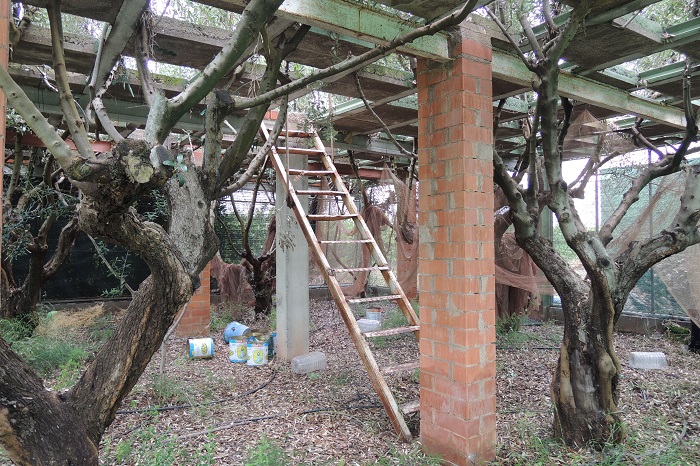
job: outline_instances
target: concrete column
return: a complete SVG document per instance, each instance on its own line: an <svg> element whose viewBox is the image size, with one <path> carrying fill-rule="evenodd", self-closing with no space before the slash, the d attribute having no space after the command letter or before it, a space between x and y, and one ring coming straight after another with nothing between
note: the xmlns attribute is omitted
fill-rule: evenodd
<svg viewBox="0 0 700 466"><path fill-rule="evenodd" d="M286 205L286 187L278 174L276 193L276 293L277 353L279 358L289 361L296 356L309 353L309 251L306 239L293 211ZM308 159L303 155L290 155L289 162L290 168L308 168ZM306 189L308 185L307 178L290 176L295 189ZM307 207L307 196L299 196L302 206ZM281 153L281 158L285 160L285 155Z"/></svg>
<svg viewBox="0 0 700 466"><path fill-rule="evenodd" d="M420 240L419 279L421 331L420 385L421 436L426 449L441 456L452 464L469 466L494 459L496 446L495 385L495 293L493 218L494 197L492 172L493 122L491 68L491 50L488 38L463 28L461 40L453 50L454 61L443 63L418 60L419 148L419 176L420 180L419 217Z"/></svg>

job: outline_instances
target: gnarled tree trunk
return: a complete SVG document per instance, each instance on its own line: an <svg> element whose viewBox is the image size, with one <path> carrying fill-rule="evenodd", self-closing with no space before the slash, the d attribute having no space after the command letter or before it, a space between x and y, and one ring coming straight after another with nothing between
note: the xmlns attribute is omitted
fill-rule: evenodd
<svg viewBox="0 0 700 466"><path fill-rule="evenodd" d="M551 386L551 395L554 408L554 436L564 439L567 444L580 447L590 443L619 442L624 436L621 420L616 408L618 396L617 389L620 365L613 348L612 333L614 312L611 306L596 297L605 294L594 289L590 295L582 300L575 296L561 296L565 319L564 334L557 366Z"/></svg>

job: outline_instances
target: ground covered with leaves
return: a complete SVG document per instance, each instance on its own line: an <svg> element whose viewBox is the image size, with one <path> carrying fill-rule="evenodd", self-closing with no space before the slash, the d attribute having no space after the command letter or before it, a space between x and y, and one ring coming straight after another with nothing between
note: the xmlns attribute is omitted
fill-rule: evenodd
<svg viewBox="0 0 700 466"><path fill-rule="evenodd" d="M375 393L335 306L328 301L311 301L311 350L325 352L329 363L326 370L304 375L293 374L288 364L273 359L267 366L253 367L228 361L228 347L223 340L223 327L234 317L244 321L245 315L221 311L215 315L212 334L216 347L213 359L191 360L187 358L186 339L171 339L165 346L165 365L161 374L161 354L157 353L102 441L101 458L102 464L147 465L358 465L438 465L439 461L422 453L418 443L407 445L399 442ZM622 334L616 337L618 355L625 364L631 351L663 351L668 357L669 369L642 371L623 366L619 407L629 432L625 445L604 447L603 451L572 450L551 439L549 385L563 329L556 323L523 326L511 332L502 327L497 344L498 427L498 456L494 464L550 465L565 464L695 465L700 461L700 356L688 352L683 343L658 334L655 338ZM85 354L88 358L101 339L106 338L120 316L93 309L75 313L63 312L42 324L31 339L17 337L14 345L25 357L40 361L56 351L45 348L31 351L33 337L43 345L52 342L73 348L53 370L49 366L41 368L51 388L62 389L74 382ZM373 344L380 365L408 362L416 358L418 347L412 334L383 338ZM389 381L400 403L418 398L418 371L392 375ZM401 325L401 317L391 309L384 309L385 327ZM418 416L409 417L409 424L417 435ZM248 322L259 327L266 327L266 321ZM0 327L5 338L7 327ZM7 464L0 453L0 464Z"/></svg>

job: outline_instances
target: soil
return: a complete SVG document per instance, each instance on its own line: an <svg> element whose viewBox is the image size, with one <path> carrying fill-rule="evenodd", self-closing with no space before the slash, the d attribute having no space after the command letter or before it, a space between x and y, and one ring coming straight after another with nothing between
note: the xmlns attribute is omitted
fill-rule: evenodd
<svg viewBox="0 0 700 466"><path fill-rule="evenodd" d="M288 363L274 359L260 368L229 362L222 331L212 332L216 350L213 359L188 359L185 339L172 339L166 343L166 364L163 376L159 376L160 354L156 354L133 392L124 400L122 410L108 430L101 446L103 464L167 464L163 458L172 453L179 464L213 464L219 465L270 464L351 465L388 464L437 464L421 455L418 443L408 445L399 441L388 420L336 308L331 302L311 301L311 350L325 352L329 364L326 370L304 375L293 374ZM606 448L602 454L586 450L572 451L550 439L552 414L549 399L549 382L556 362L562 329L557 323L526 325L516 332L497 338L498 454L496 464L597 464L614 454L620 460L609 464L700 464L700 356L686 350L687 344L658 335L653 337L623 334L615 336L618 355L623 363L619 409L630 433L625 447ZM386 338L373 346L380 365L413 361L419 348L411 334ZM627 366L630 351L662 351L667 355L669 367L663 370L638 370ZM389 381L400 403L418 398L418 373L414 371L393 376ZM249 460L262 443L268 445L264 453L270 462L256 463ZM287 458L275 464L269 444L282 447ZM411 414L407 420L417 436L418 414ZM669 454L678 461L665 461Z"/></svg>

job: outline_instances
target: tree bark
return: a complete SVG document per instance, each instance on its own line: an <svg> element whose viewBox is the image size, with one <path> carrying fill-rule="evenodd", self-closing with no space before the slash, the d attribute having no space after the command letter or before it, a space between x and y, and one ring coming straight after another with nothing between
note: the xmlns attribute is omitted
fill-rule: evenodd
<svg viewBox="0 0 700 466"><path fill-rule="evenodd" d="M46 390L38 376L26 366L4 341L0 338L0 441L9 457L16 465L96 465L98 461L97 443L91 440L84 429L78 412L69 405L58 399L55 393Z"/></svg>
<svg viewBox="0 0 700 466"><path fill-rule="evenodd" d="M617 408L617 389L620 366L612 345L613 311L610 307L601 312L601 308L610 306L596 298L600 290L593 289L591 295L582 302L574 296L561 295L565 320L564 335L557 366L551 386L551 394L554 407L554 433L556 437L561 438L569 445L579 447L591 444L601 446L607 443L618 443L623 439L625 434ZM603 320L600 315L610 316Z"/></svg>

